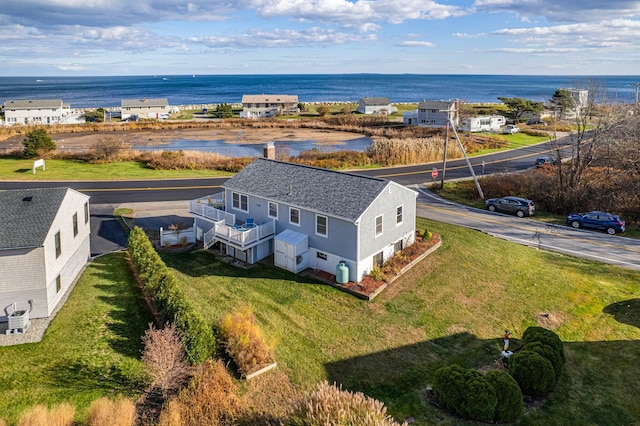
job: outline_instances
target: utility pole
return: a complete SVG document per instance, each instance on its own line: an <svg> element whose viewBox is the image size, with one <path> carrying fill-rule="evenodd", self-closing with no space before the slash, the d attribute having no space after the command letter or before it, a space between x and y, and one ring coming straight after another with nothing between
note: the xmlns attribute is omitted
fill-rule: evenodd
<svg viewBox="0 0 640 426"><path fill-rule="evenodd" d="M447 119L447 120L444 143L443 162L441 180L440 185L440 189L443 189L444 185L445 175L446 172L447 158L448 141L449 135L449 119Z"/></svg>
<svg viewBox="0 0 640 426"><path fill-rule="evenodd" d="M635 105L637 109L639 102L639 89L640 83L636 83L634 84L635 88Z"/></svg>

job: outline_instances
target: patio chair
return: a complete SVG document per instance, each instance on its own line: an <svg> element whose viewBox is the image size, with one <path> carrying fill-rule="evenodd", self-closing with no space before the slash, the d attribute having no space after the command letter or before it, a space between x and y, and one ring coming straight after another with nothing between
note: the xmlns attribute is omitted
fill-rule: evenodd
<svg viewBox="0 0 640 426"><path fill-rule="evenodd" d="M256 226L255 221L254 223L254 218L247 218L245 223L244 226L246 228L252 228Z"/></svg>

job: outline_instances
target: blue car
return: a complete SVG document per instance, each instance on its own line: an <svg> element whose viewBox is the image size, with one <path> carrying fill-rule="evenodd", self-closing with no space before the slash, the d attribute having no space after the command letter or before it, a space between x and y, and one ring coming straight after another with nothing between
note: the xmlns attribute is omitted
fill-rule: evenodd
<svg viewBox="0 0 640 426"><path fill-rule="evenodd" d="M610 213L598 211L592 211L585 213L573 213L567 216L567 223L575 228L581 228L581 227L601 230L605 230L608 234L612 235L618 232L625 232L625 222L621 220L619 216Z"/></svg>

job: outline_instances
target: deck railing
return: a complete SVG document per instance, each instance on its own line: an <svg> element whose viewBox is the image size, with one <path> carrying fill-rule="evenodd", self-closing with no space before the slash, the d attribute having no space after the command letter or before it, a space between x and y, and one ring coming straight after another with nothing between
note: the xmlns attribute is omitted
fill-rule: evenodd
<svg viewBox="0 0 640 426"><path fill-rule="evenodd" d="M205 233L203 240L205 248L210 247L217 239L233 245L242 249L247 248L257 242L275 234L275 220L250 228L246 228L230 225L221 220L215 223L212 229Z"/></svg>

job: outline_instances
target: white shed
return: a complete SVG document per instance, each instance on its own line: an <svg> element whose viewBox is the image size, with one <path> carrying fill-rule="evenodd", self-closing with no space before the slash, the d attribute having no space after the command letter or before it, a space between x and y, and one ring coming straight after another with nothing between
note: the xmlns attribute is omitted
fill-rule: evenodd
<svg viewBox="0 0 640 426"><path fill-rule="evenodd" d="M309 264L309 247L308 236L289 229L286 229L275 237L275 246L274 265L294 273L297 273L307 268Z"/></svg>

